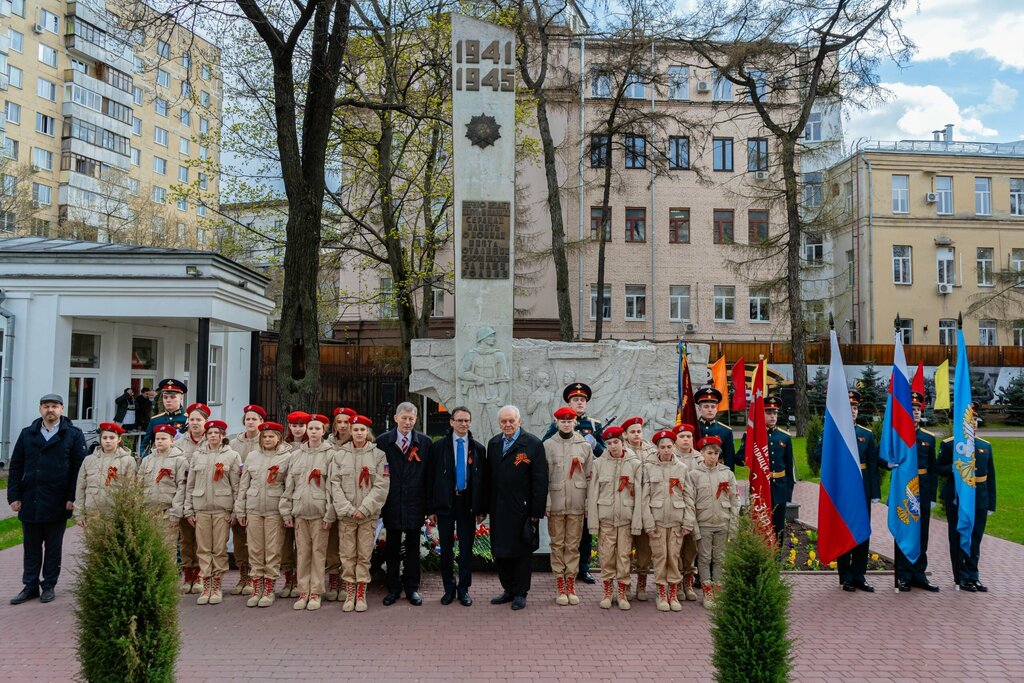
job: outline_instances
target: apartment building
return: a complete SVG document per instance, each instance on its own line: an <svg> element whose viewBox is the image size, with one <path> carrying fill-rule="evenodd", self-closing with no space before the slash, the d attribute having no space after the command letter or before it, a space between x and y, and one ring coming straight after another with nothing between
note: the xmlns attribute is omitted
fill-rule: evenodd
<svg viewBox="0 0 1024 683"><path fill-rule="evenodd" d="M955 345L958 314L963 313L966 343L987 346L1024 345L1024 316L1017 281L1024 272L1024 142L978 143L953 141L952 125L926 140L869 143L831 169L828 182L846 211L845 227L836 238L836 256L847 264L836 268L846 275L843 289L834 299L837 323L845 342L882 343L891 340L894 320L899 313L905 343ZM968 316L970 306L987 302L983 308Z"/></svg>
<svg viewBox="0 0 1024 683"><path fill-rule="evenodd" d="M0 233L72 238L134 244L205 247L211 242L205 222L218 193L219 152L216 133L221 117L220 50L210 42L178 25L171 30L130 32L119 17L97 0L27 2L18 0L0 2L0 47L7 47L4 98L5 128Z"/></svg>

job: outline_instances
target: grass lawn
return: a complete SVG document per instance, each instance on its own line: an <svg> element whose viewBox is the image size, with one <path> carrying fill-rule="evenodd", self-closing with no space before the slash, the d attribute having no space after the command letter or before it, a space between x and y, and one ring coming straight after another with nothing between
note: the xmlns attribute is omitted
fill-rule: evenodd
<svg viewBox="0 0 1024 683"><path fill-rule="evenodd" d="M16 516L9 518L0 520L0 550L10 548L17 545L21 545L23 541L22 529L20 521ZM73 519L68 521L67 528L70 528L76 524Z"/></svg>

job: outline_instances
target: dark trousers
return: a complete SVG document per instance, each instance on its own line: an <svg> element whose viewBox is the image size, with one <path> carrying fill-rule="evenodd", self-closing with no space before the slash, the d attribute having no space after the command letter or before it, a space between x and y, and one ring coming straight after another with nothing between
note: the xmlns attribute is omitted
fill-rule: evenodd
<svg viewBox="0 0 1024 683"><path fill-rule="evenodd" d="M420 581L420 556L419 551L421 535L419 530L406 530L387 528L384 553L387 571L387 587L390 592L400 592L403 587L408 594L418 590ZM403 554L405 561L403 566L402 562Z"/></svg>
<svg viewBox="0 0 1024 683"><path fill-rule="evenodd" d="M898 583L902 581L914 584L923 584L928 582L926 573L927 567L927 552L929 536L930 518L930 504L923 500L920 521L920 554L916 562L911 564L898 545L894 543L895 547L894 555L895 573L895 581Z"/></svg>
<svg viewBox="0 0 1024 683"><path fill-rule="evenodd" d="M22 522L23 532L23 584L28 588L54 589L61 570L62 545L66 524L64 520L49 522ZM40 570L43 574L40 582Z"/></svg>
<svg viewBox="0 0 1024 683"><path fill-rule="evenodd" d="M532 555L528 554L520 557L499 557L495 558L500 582L505 592L515 597L526 597L531 585L531 569Z"/></svg>
<svg viewBox="0 0 1024 683"><path fill-rule="evenodd" d="M965 553L960 546L960 535L957 529L958 507L955 503L947 503L947 524L951 563L954 582L959 583L963 581L977 581L980 577L978 567L980 552L980 547L987 521L987 510L976 510L971 536L970 553Z"/></svg>
<svg viewBox="0 0 1024 683"><path fill-rule="evenodd" d="M776 539L781 546L781 534L783 533L785 526L785 518L787 505L786 502L772 506L772 524Z"/></svg>
<svg viewBox="0 0 1024 683"><path fill-rule="evenodd" d="M454 592L457 588L460 595L468 591L472 582L472 551L476 530L475 519L472 509L470 497L466 493L454 496L454 506L453 510L439 511L437 517L440 548L440 572L445 592ZM458 536L459 552L459 568L458 583L456 584L454 573L454 544L456 535Z"/></svg>
<svg viewBox="0 0 1024 683"><path fill-rule="evenodd" d="M850 551L841 555L837 559L837 566L839 578L841 584L851 583L855 584L865 582L866 578L866 574L869 540L865 540Z"/></svg>
<svg viewBox="0 0 1024 683"><path fill-rule="evenodd" d="M590 570L590 560L592 553L592 537L588 525L588 521L585 516L583 524L582 533L579 548L580 557L578 574L582 574Z"/></svg>

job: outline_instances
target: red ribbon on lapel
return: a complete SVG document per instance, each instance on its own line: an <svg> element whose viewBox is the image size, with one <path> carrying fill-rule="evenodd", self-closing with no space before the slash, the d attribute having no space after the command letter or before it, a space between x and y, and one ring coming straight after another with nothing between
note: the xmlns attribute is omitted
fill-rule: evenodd
<svg viewBox="0 0 1024 683"><path fill-rule="evenodd" d="M314 477L316 480L316 484L319 488L321 485L321 472L319 468L314 468L310 473L307 479L307 482L313 481Z"/></svg>
<svg viewBox="0 0 1024 683"><path fill-rule="evenodd" d="M161 468L156 479L156 483L158 483L166 476L172 476L173 474L172 470L168 468Z"/></svg>
<svg viewBox="0 0 1024 683"><path fill-rule="evenodd" d="M410 449L408 455L407 461L410 462L416 461L417 462L422 462L422 461L418 453L418 447L414 444Z"/></svg>
<svg viewBox="0 0 1024 683"><path fill-rule="evenodd" d="M570 479L578 469L582 474L582 465L578 457L574 457L570 468L569 475Z"/></svg>
<svg viewBox="0 0 1024 683"><path fill-rule="evenodd" d="M718 499L723 492L728 493L730 486L729 482L725 481L719 483L715 495Z"/></svg>
<svg viewBox="0 0 1024 683"><path fill-rule="evenodd" d="M105 486L109 486L112 479L113 480L118 481L118 471L116 466L109 466L105 481Z"/></svg>
<svg viewBox="0 0 1024 683"><path fill-rule="evenodd" d="M521 452L521 453L516 454L514 461L514 466L518 466L522 463L531 464L531 461L525 453Z"/></svg>
<svg viewBox="0 0 1024 683"><path fill-rule="evenodd" d="M634 487L630 480L629 476L620 476L620 481L619 483L618 492L622 492L624 489L628 489L631 495L635 495L634 491Z"/></svg>
<svg viewBox="0 0 1024 683"><path fill-rule="evenodd" d="M363 466L358 479L357 486L360 488L364 487L364 481L366 486L370 486L370 470L368 466Z"/></svg>
<svg viewBox="0 0 1024 683"><path fill-rule="evenodd" d="M275 484L277 481L279 469L279 466L275 465L268 468L268 474L266 482L269 484Z"/></svg>
<svg viewBox="0 0 1024 683"><path fill-rule="evenodd" d="M213 477L213 481L219 481L224 475L224 463L218 462L215 466L215 471Z"/></svg>
<svg viewBox="0 0 1024 683"><path fill-rule="evenodd" d="M671 496L677 486L681 493L682 493L684 489L682 482L679 478L670 478L669 485L669 495Z"/></svg>

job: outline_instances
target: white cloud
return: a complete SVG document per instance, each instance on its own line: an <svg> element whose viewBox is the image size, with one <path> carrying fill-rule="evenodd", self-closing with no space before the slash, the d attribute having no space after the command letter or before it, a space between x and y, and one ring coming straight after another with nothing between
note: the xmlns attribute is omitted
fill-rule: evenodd
<svg viewBox="0 0 1024 683"><path fill-rule="evenodd" d="M946 59L958 52L976 52L998 61L1003 68L1024 70L1024 17L1019 0L929 0L918 5L912 2L902 17L905 34L917 44L918 50L913 61L922 61Z"/></svg>
<svg viewBox="0 0 1024 683"><path fill-rule="evenodd" d="M965 113L975 116L982 116L986 114L1012 111L1017 100L1018 90L998 80L993 80L990 92L986 99L983 103L970 107L965 108Z"/></svg>
<svg viewBox="0 0 1024 683"><path fill-rule="evenodd" d="M920 86L896 82L881 84L892 94L888 101L868 110L851 111L846 128L846 139L852 143L861 138L877 140L932 139L931 131L943 128L946 123L954 124L954 140L976 140L980 138L992 138L999 135L998 131L985 125L976 112L963 111L955 100L939 86L933 85Z"/></svg>

